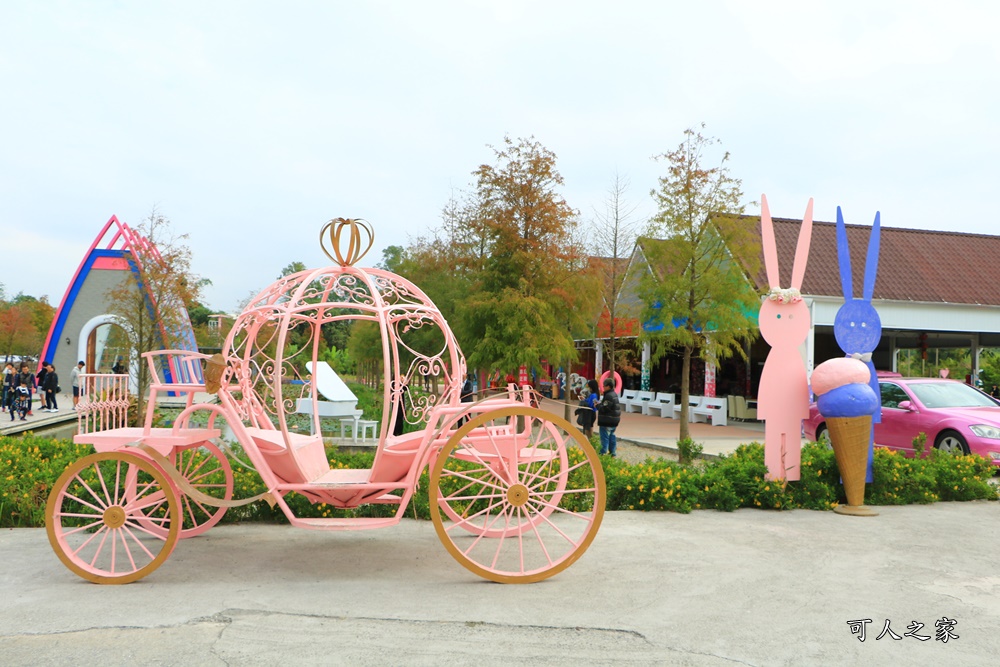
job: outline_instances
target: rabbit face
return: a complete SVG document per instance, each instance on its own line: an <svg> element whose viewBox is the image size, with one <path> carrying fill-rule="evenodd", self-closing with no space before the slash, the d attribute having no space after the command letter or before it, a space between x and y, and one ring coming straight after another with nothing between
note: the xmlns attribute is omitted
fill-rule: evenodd
<svg viewBox="0 0 1000 667"><path fill-rule="evenodd" d="M850 299L845 302L835 316L834 329L835 339L843 351L848 354L874 352L881 338L881 322L878 313L870 302L856 299Z"/></svg>
<svg viewBox="0 0 1000 667"><path fill-rule="evenodd" d="M805 341L810 329L810 318L808 308L803 300L787 303L781 303L775 300L765 299L761 306L759 314L759 328L766 342L773 347L795 347Z"/></svg>

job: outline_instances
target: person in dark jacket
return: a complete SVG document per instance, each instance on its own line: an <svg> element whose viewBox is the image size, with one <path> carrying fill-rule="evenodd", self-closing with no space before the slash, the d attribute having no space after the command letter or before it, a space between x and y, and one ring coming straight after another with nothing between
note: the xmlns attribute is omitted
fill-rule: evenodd
<svg viewBox="0 0 1000 667"><path fill-rule="evenodd" d="M44 379L42 387L44 392L45 406L44 411L52 413L58 412L57 398L58 388L58 375L56 374L54 364L47 364L47 372Z"/></svg>
<svg viewBox="0 0 1000 667"><path fill-rule="evenodd" d="M585 436L589 439L593 433L593 427L596 420L598 402L600 398L599 391L599 387L596 380L590 379L587 384L589 392L580 402L578 407L575 412L577 415L577 422L581 427Z"/></svg>
<svg viewBox="0 0 1000 667"><path fill-rule="evenodd" d="M597 417L601 446L601 455L608 454L615 458L617 447L617 442L615 431L620 421L620 407L618 396L614 390L614 382L609 378L603 382L604 393L597 408Z"/></svg>
<svg viewBox="0 0 1000 667"><path fill-rule="evenodd" d="M463 403L470 403L475 401L475 392L472 380L472 374L468 374L464 382L460 392L460 401ZM469 416L462 416L456 422L456 428L462 425L469 420Z"/></svg>

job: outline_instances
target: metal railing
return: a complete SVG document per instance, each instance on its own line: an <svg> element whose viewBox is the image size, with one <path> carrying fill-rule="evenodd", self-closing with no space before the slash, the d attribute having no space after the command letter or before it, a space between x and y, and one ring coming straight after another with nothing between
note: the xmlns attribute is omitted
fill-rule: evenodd
<svg viewBox="0 0 1000 667"><path fill-rule="evenodd" d="M80 399L77 407L78 433L82 434L126 427L129 402L129 374L79 374L80 392Z"/></svg>

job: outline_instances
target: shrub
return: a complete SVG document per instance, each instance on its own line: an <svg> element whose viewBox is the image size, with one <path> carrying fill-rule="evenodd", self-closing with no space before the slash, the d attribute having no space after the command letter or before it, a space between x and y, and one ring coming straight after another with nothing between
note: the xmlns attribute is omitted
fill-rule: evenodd
<svg viewBox="0 0 1000 667"><path fill-rule="evenodd" d="M677 441L679 463L684 464L690 464L701 455L703 451L703 447L700 443L696 443L692 438L686 437Z"/></svg>
<svg viewBox="0 0 1000 667"><path fill-rule="evenodd" d="M39 527L44 525L44 509L53 483L72 462L92 452L92 448L87 445L76 445L71 442L41 437L29 433L20 437L0 437L0 468L4 471L0 483L0 527Z"/></svg>
<svg viewBox="0 0 1000 667"><path fill-rule="evenodd" d="M787 484L767 480L762 444L752 443L739 446L733 454L690 466L651 457L640 464L628 464L619 458L601 458L607 482L607 510L675 511L685 513L698 508L731 511L742 507L776 509L804 508L824 511L845 500L832 450L812 442L802 449L801 480ZM874 484L867 486L866 505L892 505L953 500L997 499L997 488L989 482L995 466L979 456L953 456L934 450L924 459L911 459L882 448L874 450ZM54 482L70 463L92 452L91 446L30 435L0 439L0 527L44 526L44 507ZM368 505L344 511L321 503L312 504L305 496L292 493L285 498L297 516L305 518L341 516L364 517L391 516L397 509L392 505ZM228 522L260 520L286 522L282 511L261 501L228 510L222 521ZM234 462L234 498L249 498L267 490L258 474ZM331 448L328 453L333 468L370 469L375 454L350 452ZM428 473L424 471L406 514L429 520ZM582 460L584 452L574 447L567 452L571 467ZM570 487L583 483L584 469L570 475ZM239 460L247 460L238 446L231 447Z"/></svg>

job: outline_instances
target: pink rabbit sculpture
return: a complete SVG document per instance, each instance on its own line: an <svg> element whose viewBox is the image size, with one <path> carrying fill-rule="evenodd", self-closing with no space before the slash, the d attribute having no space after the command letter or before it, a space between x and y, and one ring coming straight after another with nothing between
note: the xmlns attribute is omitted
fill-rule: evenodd
<svg viewBox="0 0 1000 667"><path fill-rule="evenodd" d="M809 409L808 375L799 347L807 339L811 323L809 310L800 293L811 242L813 199L809 200L800 230L794 259L790 287L781 289L777 249L773 226L766 197L762 195L761 234L766 273L770 289L759 310L759 331L771 348L765 362L758 390L758 418L765 421L765 461L768 480L797 481L800 477L802 420L808 417Z"/></svg>

